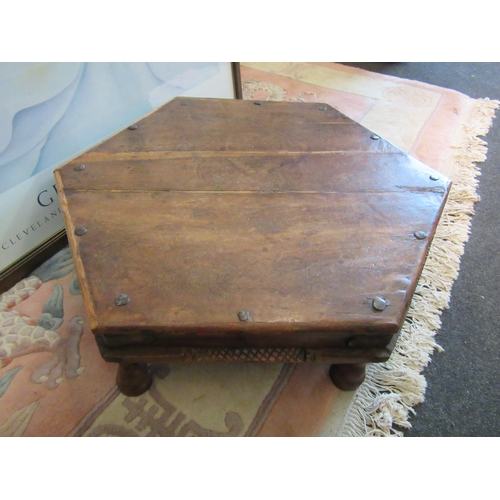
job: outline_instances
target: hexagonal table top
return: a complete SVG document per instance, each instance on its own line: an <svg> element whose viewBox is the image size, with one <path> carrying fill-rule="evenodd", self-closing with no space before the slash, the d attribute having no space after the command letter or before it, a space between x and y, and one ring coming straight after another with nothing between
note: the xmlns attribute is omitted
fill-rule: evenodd
<svg viewBox="0 0 500 500"><path fill-rule="evenodd" d="M160 339L163 346L202 347L356 347L356 342L368 349L370 336L384 335L384 343L401 328L450 187L449 180L328 105L317 103L266 102L219 99L176 98L145 118L55 171L71 247L92 332L105 337L150 334L153 344Z"/></svg>

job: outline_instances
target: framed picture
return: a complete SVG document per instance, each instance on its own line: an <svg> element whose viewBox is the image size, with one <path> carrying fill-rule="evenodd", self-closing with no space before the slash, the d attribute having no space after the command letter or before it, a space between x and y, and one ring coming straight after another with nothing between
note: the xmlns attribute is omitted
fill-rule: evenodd
<svg viewBox="0 0 500 500"><path fill-rule="evenodd" d="M7 290L66 244L64 224L53 177L53 170L125 128L177 96L229 98L242 98L239 63L200 62L148 63L65 63L23 63L0 63L0 293Z"/></svg>

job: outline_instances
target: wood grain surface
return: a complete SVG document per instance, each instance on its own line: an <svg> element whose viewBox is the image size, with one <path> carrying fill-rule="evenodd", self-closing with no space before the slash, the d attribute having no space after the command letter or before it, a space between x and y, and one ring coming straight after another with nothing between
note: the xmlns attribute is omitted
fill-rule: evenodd
<svg viewBox="0 0 500 500"><path fill-rule="evenodd" d="M112 346L115 335L117 344L131 342L137 334L142 344L149 335L162 346L344 347L349 339L375 337L384 347L401 327L451 184L444 176L434 180L434 171L325 104L309 103L262 102L209 99L177 98L141 121L135 130L127 129L55 172L71 246L92 330ZM375 297L383 297L389 305L381 312L372 306ZM127 306L115 306L114 298L123 293L131 297ZM73 229L83 226L88 232L77 237ZM416 230L427 233L422 240L415 236ZM249 315L245 322L237 314L243 311Z"/></svg>

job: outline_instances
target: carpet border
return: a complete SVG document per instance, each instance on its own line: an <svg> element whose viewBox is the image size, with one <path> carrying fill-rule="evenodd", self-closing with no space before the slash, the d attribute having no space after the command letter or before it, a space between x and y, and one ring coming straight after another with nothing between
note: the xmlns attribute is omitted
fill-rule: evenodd
<svg viewBox="0 0 500 500"><path fill-rule="evenodd" d="M433 241L400 336L390 359L385 363L368 365L365 382L357 391L338 431L339 437L403 436L403 432L393 427L410 428L409 415L415 413L413 406L424 401L426 381L421 373L428 364L434 349L444 350L433 340L441 325L440 317L443 310L448 308L453 284L458 275L465 244L469 237L474 207L479 198L477 193L478 177L482 174L476 164L486 159L487 145L479 136L485 136L492 124L496 109L500 108L500 101L485 98L473 100L469 115L471 123L462 124L463 134L452 160L457 173Z"/></svg>

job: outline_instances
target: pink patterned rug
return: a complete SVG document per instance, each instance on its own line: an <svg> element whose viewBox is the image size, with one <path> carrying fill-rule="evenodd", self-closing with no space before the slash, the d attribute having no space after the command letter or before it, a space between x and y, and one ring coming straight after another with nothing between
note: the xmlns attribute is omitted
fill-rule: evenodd
<svg viewBox="0 0 500 500"><path fill-rule="evenodd" d="M198 364L153 366L154 382L150 390L142 396L131 398L121 395L115 385L116 366L102 360L88 327L69 249L64 249L0 298L0 436L335 436L400 435L393 425L408 426L411 407L424 400L425 386L424 369L437 345L433 339L440 326L439 312L447 306L452 285L457 276L464 243L467 239L476 196L476 163L483 161L486 153L485 143L477 137L486 134L499 102L486 99L472 99L455 91L372 73L332 63L241 63L244 97L249 99L326 102L452 179L454 186L397 348L388 362L381 365L370 365L365 383L354 393L342 393L331 384L327 366L316 365Z"/></svg>

